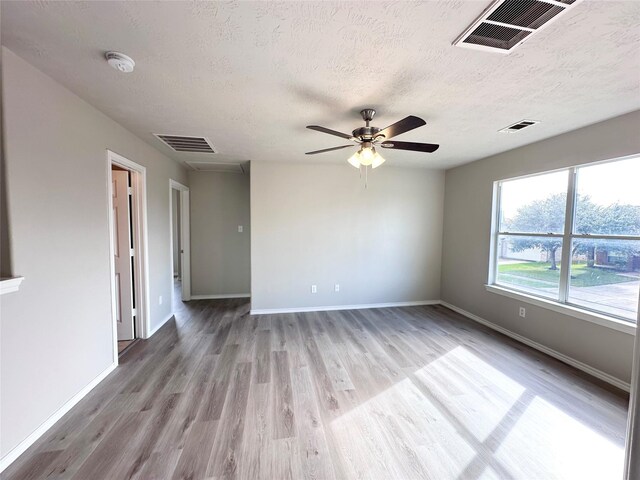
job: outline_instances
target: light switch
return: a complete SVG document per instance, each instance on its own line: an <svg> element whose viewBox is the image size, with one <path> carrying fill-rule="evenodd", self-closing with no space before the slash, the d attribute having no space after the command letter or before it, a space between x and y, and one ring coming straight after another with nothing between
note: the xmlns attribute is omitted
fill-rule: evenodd
<svg viewBox="0 0 640 480"><path fill-rule="evenodd" d="M238 226L238 231L239 233L243 233L243 226L241 225Z"/></svg>

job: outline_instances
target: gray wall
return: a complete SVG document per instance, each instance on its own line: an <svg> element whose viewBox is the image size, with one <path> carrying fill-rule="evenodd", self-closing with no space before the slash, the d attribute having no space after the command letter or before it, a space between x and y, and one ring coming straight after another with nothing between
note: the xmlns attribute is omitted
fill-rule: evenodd
<svg viewBox="0 0 640 480"><path fill-rule="evenodd" d="M112 364L112 322L111 318L106 149L110 149L147 167L147 189L151 326L155 327L169 315L172 283L169 237L169 177L186 184L188 180L185 170L3 47L3 91L8 207L14 273L26 277L19 292L2 296L0 308L1 320L1 370L0 451L3 456L30 434L72 397ZM158 301L160 294L165 299L161 306Z"/></svg>
<svg viewBox="0 0 640 480"><path fill-rule="evenodd" d="M488 274L492 193L493 183L496 180L633 154L640 152L640 111L632 113L449 170L446 174L444 237L442 283L442 296L443 300L612 375L625 381L630 379L634 336L528 304L526 320L518 316L519 301L485 291Z"/></svg>
<svg viewBox="0 0 640 480"><path fill-rule="evenodd" d="M220 172L193 172L189 173L190 188L191 236L191 275L192 295L248 294L251 288L250 275L250 208L249 175L245 174ZM238 232L238 225L243 225L243 233Z"/></svg>
<svg viewBox="0 0 640 480"><path fill-rule="evenodd" d="M253 163L251 167L252 281L252 309L269 309L433 300L440 299L440 277L444 172L420 169L394 168L390 162L370 173L368 189L351 165L326 165L291 163ZM311 284L317 284L318 293L310 294ZM340 292L334 292L334 283L340 284Z"/></svg>

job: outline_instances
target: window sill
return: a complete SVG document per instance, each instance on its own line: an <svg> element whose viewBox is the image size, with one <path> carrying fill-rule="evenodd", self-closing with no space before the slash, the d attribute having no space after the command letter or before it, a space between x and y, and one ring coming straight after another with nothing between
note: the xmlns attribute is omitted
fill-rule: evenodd
<svg viewBox="0 0 640 480"><path fill-rule="evenodd" d="M9 278L0 278L0 295L2 295L18 291L20 285L24 279L24 277L13 277Z"/></svg>
<svg viewBox="0 0 640 480"><path fill-rule="evenodd" d="M525 302L566 315L593 323L625 333L632 335L636 335L636 326L628 322L604 315L599 314L572 306L562 304L549 300L495 285L485 285L487 291Z"/></svg>

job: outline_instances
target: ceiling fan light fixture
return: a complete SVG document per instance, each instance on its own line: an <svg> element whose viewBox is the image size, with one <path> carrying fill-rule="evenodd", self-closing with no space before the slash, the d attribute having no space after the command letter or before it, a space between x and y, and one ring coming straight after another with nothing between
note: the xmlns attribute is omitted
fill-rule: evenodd
<svg viewBox="0 0 640 480"><path fill-rule="evenodd" d="M359 152L356 152L347 160L349 164L350 164L355 168L359 169L360 167L360 163Z"/></svg>
<svg viewBox="0 0 640 480"><path fill-rule="evenodd" d="M376 151L374 144L382 148L427 153L434 153L440 145L427 143L387 141L392 138L420 127L426 125L425 121L418 117L410 115L382 129L370 125L375 113L375 109L365 109L360 112L366 126L354 129L351 135L316 125L308 125L306 128L328 134L352 141L359 145L359 150L346 160L355 168L367 167L377 168L385 163L385 159ZM306 152L309 155L330 152L353 146L354 145L341 145L341 146ZM575 1L573 0L560 0L564 1Z"/></svg>
<svg viewBox="0 0 640 480"><path fill-rule="evenodd" d="M374 169L378 167L383 164L386 160L377 152L376 153L375 151L374 156L372 163L372 168Z"/></svg>
<svg viewBox="0 0 640 480"><path fill-rule="evenodd" d="M360 164L364 166L367 166L372 165L375 155L375 149L372 147L363 147L360 151Z"/></svg>
<svg viewBox="0 0 640 480"><path fill-rule="evenodd" d="M372 168L376 168L384 163L385 159L376 151L374 147L363 147L355 153L347 160L349 164L358 169L362 166L371 166Z"/></svg>

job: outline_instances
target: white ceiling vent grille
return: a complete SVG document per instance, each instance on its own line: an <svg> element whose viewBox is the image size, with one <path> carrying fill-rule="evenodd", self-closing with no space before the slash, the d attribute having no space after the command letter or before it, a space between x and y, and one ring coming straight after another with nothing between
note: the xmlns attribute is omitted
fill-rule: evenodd
<svg viewBox="0 0 640 480"><path fill-rule="evenodd" d="M204 137L184 136L176 135L154 134L154 135L175 151L180 152L184 152L207 153L211 154L215 152L208 140Z"/></svg>
<svg viewBox="0 0 640 480"><path fill-rule="evenodd" d="M186 163L190 166L196 171L211 172L218 172L241 173L246 173L248 169L247 166L240 163L207 162L189 161L187 159Z"/></svg>
<svg viewBox="0 0 640 480"><path fill-rule="evenodd" d="M513 133L537 124L541 122L533 120L523 120L521 121L499 130L500 133Z"/></svg>
<svg viewBox="0 0 640 480"><path fill-rule="evenodd" d="M455 41L453 45L487 51L505 53L510 53L512 50L571 7L582 0L497 0Z"/></svg>

